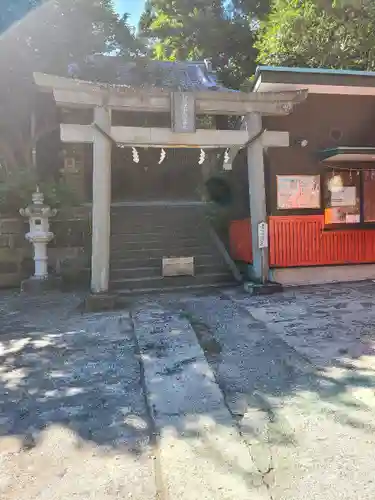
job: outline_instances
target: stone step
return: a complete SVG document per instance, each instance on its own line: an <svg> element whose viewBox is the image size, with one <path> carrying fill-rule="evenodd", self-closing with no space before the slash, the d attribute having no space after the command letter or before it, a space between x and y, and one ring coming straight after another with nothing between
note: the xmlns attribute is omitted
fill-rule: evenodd
<svg viewBox="0 0 375 500"><path fill-rule="evenodd" d="M113 207L111 226L111 269L110 278L111 288L115 290L134 291L143 291L173 289L180 287L203 287L218 284L234 284L234 279L212 238L203 206L156 206ZM162 277L162 257L194 257L196 268L196 276Z"/></svg>
<svg viewBox="0 0 375 500"><path fill-rule="evenodd" d="M137 241L149 240L161 238L165 239L172 236L176 239L191 238L203 235L210 236L210 231L207 225L196 226L190 228L180 227L173 224L162 226L142 227L126 232L118 232L112 231L111 235L111 239L119 240L122 239L127 239Z"/></svg>
<svg viewBox="0 0 375 500"><path fill-rule="evenodd" d="M126 279L148 278L161 277L162 275L162 269L160 265L156 267L149 267L127 268L114 268L116 269L111 268L110 273L110 278L111 282Z"/></svg>
<svg viewBox="0 0 375 500"><path fill-rule="evenodd" d="M193 235L202 232L208 232L208 225L200 220L198 220L194 223L188 225L182 221L176 221L178 222L170 221L171 222L156 219L149 224L127 223L129 224L119 223L115 224L111 221L111 236L125 236L132 235L141 237L148 234L157 234L170 235L172 232L178 236L189 235Z"/></svg>
<svg viewBox="0 0 375 500"><path fill-rule="evenodd" d="M111 276L111 281L116 280L130 279L145 278L155 278L157 277L162 278L162 267L160 264L159 266L153 267L127 268L123 268L111 269L110 278ZM212 263L208 265L195 265L195 278L199 280L199 276L206 274L219 274L223 273L227 274L228 271L223 264L219 263Z"/></svg>
<svg viewBox="0 0 375 500"><path fill-rule="evenodd" d="M138 249L140 248L130 249L120 248L111 250L111 261L115 261L121 259L132 259L137 258L144 259L153 258L174 257L187 257L205 255L209 254L213 256L213 249L202 246L191 247L183 247L177 248L169 247L168 249L164 248Z"/></svg>
<svg viewBox="0 0 375 500"><path fill-rule="evenodd" d="M116 214L112 214L111 221L115 226L117 224L126 226L137 225L154 225L156 220L160 222L167 221L179 222L185 225L192 224L197 221L203 222L206 220L206 216L203 211L195 212L191 212L190 210L186 210L178 212L169 212L157 210L150 213L145 213L141 210L130 213L124 212Z"/></svg>
<svg viewBox="0 0 375 500"><path fill-rule="evenodd" d="M159 206L154 205L150 206L137 206L131 207L127 206L112 208L111 211L111 216L115 217L118 216L127 216L128 218L134 216L153 217L156 213L164 216L177 216L183 214L189 214L189 216L199 216L206 213L206 209L205 206L193 206L189 205L183 206Z"/></svg>
<svg viewBox="0 0 375 500"><path fill-rule="evenodd" d="M206 284L199 284L187 285L171 286L164 288L141 288L136 290L123 288L116 290L116 296L124 296L138 294L136 295L159 293L163 292L168 293L183 293L187 291L201 291L214 289L231 288L237 287L238 283L230 281L223 282L218 282Z"/></svg>
<svg viewBox="0 0 375 500"><path fill-rule="evenodd" d="M157 289L162 290L180 286L184 287L189 286L206 285L210 285L218 283L234 283L234 279L232 275L226 271L222 273L208 273L193 277L189 276L184 276L160 278L161 277L143 278L127 279L111 280L111 288L114 290L129 290L133 291L150 289L155 290Z"/></svg>
<svg viewBox="0 0 375 500"><path fill-rule="evenodd" d="M143 227L139 227L136 231L120 232L111 231L111 240L143 241L147 241L159 239L161 238L166 239L171 237L172 232L175 239L196 238L198 233L201 237L206 236L210 239L210 233L207 225L195 226L187 231L186 228L180 229L169 226L163 226L154 226L147 230Z"/></svg>
<svg viewBox="0 0 375 500"><path fill-rule="evenodd" d="M178 240L174 239L174 235L170 235L169 238L136 242L127 240L126 238L122 239L111 239L111 252L119 251L146 250L150 250L159 248L163 248L165 252L173 251L177 251L181 249L198 248L206 248L210 250L210 252L215 250L214 244L209 240L205 241L198 237L196 238L189 238Z"/></svg>
<svg viewBox="0 0 375 500"><path fill-rule="evenodd" d="M115 210L113 208L111 211L111 215L114 217L126 216L130 218L134 216L152 217L156 214L166 216L170 216L172 217L180 215L187 214L192 217L201 215L207 213L206 209L201 207L198 208L194 207L161 207L153 206L151 207L122 207Z"/></svg>
<svg viewBox="0 0 375 500"><path fill-rule="evenodd" d="M111 270L120 269L149 268L155 268L153 267L161 268L162 262L162 258L158 257L139 258L135 257L136 258L120 258L111 260ZM203 254L194 256L196 265L206 265L210 264L213 260L213 256L210 254ZM222 262L222 260L218 258L216 262Z"/></svg>

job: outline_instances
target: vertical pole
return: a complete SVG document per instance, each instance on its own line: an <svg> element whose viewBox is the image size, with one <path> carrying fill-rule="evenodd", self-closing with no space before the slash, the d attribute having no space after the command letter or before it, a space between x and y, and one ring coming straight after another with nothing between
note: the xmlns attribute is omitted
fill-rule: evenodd
<svg viewBox="0 0 375 500"><path fill-rule="evenodd" d="M91 289L93 293L104 293L108 291L109 283L110 238L110 220L111 198L111 149L112 145L109 139L96 130L95 132L93 148L93 189L92 212L92 259L91 282ZM94 122L98 124L104 131L110 134L111 126L111 114L110 110L104 107L99 107L94 109Z"/></svg>
<svg viewBox="0 0 375 500"><path fill-rule="evenodd" d="M258 233L259 224L267 221L266 201L263 148L262 138L261 136L248 146L247 156L248 162L248 178L249 184L250 206L252 245L253 261L252 270L253 278L257 281L263 284L268 280L269 262L268 248L259 248ZM247 129L249 134L249 138L253 137L261 131L262 127L262 116L258 113L252 113L246 116Z"/></svg>

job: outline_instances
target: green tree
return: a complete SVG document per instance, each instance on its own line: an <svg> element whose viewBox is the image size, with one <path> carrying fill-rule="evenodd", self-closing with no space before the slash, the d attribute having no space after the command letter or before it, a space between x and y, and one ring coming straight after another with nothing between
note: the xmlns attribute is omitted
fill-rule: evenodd
<svg viewBox="0 0 375 500"><path fill-rule="evenodd" d="M211 58L224 84L233 88L239 88L245 80L253 74L255 67L256 51L253 46L256 32L258 25L257 20L264 11L267 1L263 2L255 0L234 0L230 2L222 0L163 0L148 0L140 22L140 30L141 34L151 40L153 58L164 60L189 60Z"/></svg>
<svg viewBox="0 0 375 500"><path fill-rule="evenodd" d="M272 9L268 17L261 25L256 46L259 51L258 61L262 64L273 65L319 67L370 70L375 68L374 48L375 44L375 2L371 0L338 0L333 3L328 0L273 0Z"/></svg>
<svg viewBox="0 0 375 500"><path fill-rule="evenodd" d="M232 15L244 17L249 21L249 25L253 23L255 19L256 20L262 19L269 13L270 7L270 0L232 0L228 5Z"/></svg>
<svg viewBox="0 0 375 500"><path fill-rule="evenodd" d="M74 62L79 64L90 55L115 51L130 58L137 54L141 47L126 23L126 16L119 18L115 12L111 0L41 0L38 7L34 1L2 0L2 18L3 26L11 26L0 35L0 64L1 70L0 93L0 155L2 162L10 168L16 166L25 167L29 163L32 140L30 133L30 118L38 92L33 83L33 72L41 72L66 75L69 64ZM50 116L47 109L44 110L44 121L38 121L36 132L37 138L49 131L51 127L57 126L52 106ZM14 22L22 13L26 14L19 23Z"/></svg>

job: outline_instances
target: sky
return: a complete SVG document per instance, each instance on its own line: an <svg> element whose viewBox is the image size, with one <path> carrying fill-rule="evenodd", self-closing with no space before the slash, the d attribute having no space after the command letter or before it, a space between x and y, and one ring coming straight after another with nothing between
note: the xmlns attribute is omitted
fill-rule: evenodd
<svg viewBox="0 0 375 500"><path fill-rule="evenodd" d="M116 9L120 15L124 14L126 12L130 14L130 18L129 21L131 25L137 26L141 14L144 6L145 0L114 0L114 4Z"/></svg>

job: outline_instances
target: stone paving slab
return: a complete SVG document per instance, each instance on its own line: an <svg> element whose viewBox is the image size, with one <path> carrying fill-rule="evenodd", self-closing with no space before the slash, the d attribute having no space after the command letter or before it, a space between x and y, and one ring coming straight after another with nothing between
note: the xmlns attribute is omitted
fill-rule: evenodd
<svg viewBox="0 0 375 500"><path fill-rule="evenodd" d="M138 299L132 316L123 311L111 314L83 315L77 308L81 298L73 295L55 294L39 299L0 294L0 498L5 500L94 499L112 500L123 498L170 500L226 499L311 500L326 498L333 500L373 499L375 495L374 470L375 426L374 283L361 283L288 290L272 297L250 297L237 290L160 296ZM152 432L145 394L156 424L159 450L151 445ZM205 358L192 325L207 352ZM210 342L203 342L201 336L206 332L210 337ZM145 374L139 365L139 349ZM208 351L213 344L215 348L214 356ZM143 376L148 393L143 390Z"/></svg>
<svg viewBox="0 0 375 500"><path fill-rule="evenodd" d="M375 353L375 347L373 341L373 327L375 320L375 283L370 282L352 284L348 283L341 284L288 289L282 293L266 297L253 298L237 290L223 292L237 304L245 308L251 316L266 325L269 330L274 332L300 353L308 358L317 366L323 368L331 365L336 359L340 364L345 357L352 360L368 356L373 357Z"/></svg>
<svg viewBox="0 0 375 500"><path fill-rule="evenodd" d="M240 435L233 419L225 405L222 393L217 385L211 369L208 365L194 332L188 320L179 314L157 304L144 302L133 314L135 333L138 340L145 372L145 382L158 434L159 455L165 491L168 499L190 500L215 499L269 499L268 492L260 473L256 468L248 448Z"/></svg>
<svg viewBox="0 0 375 500"><path fill-rule="evenodd" d="M241 432L249 445L258 469L264 472L273 500L312 500L326 498L337 500L369 499L375 496L375 484L373 480L375 435L374 418L374 394L368 391L368 384L372 377L363 355L356 359L357 366L346 367L348 361L340 352L346 347L352 348L359 340L352 338L353 332L348 316L354 320L353 311L363 311L354 301L367 302L368 287L358 290L354 287L348 298L342 290L334 288L326 291L327 301L323 291L307 290L299 298L296 290L266 298L245 296L235 291L209 295L205 297L190 295L175 300L171 297L165 297L166 302L188 313L194 322L205 323L221 346L220 358L213 366L218 381L233 415L236 415ZM288 325L305 316L310 329L296 329L296 344L288 341ZM327 316L325 325L330 325L332 335L325 338L321 320L316 322L316 334L313 328L315 299L320 320ZM350 302L346 316L333 314ZM367 322L374 312L367 304ZM266 307L273 313L266 317L263 312ZM314 366L319 352L319 365ZM318 352L329 345L329 350ZM307 343L312 347L311 351L306 347ZM254 310L262 314L251 314Z"/></svg>

